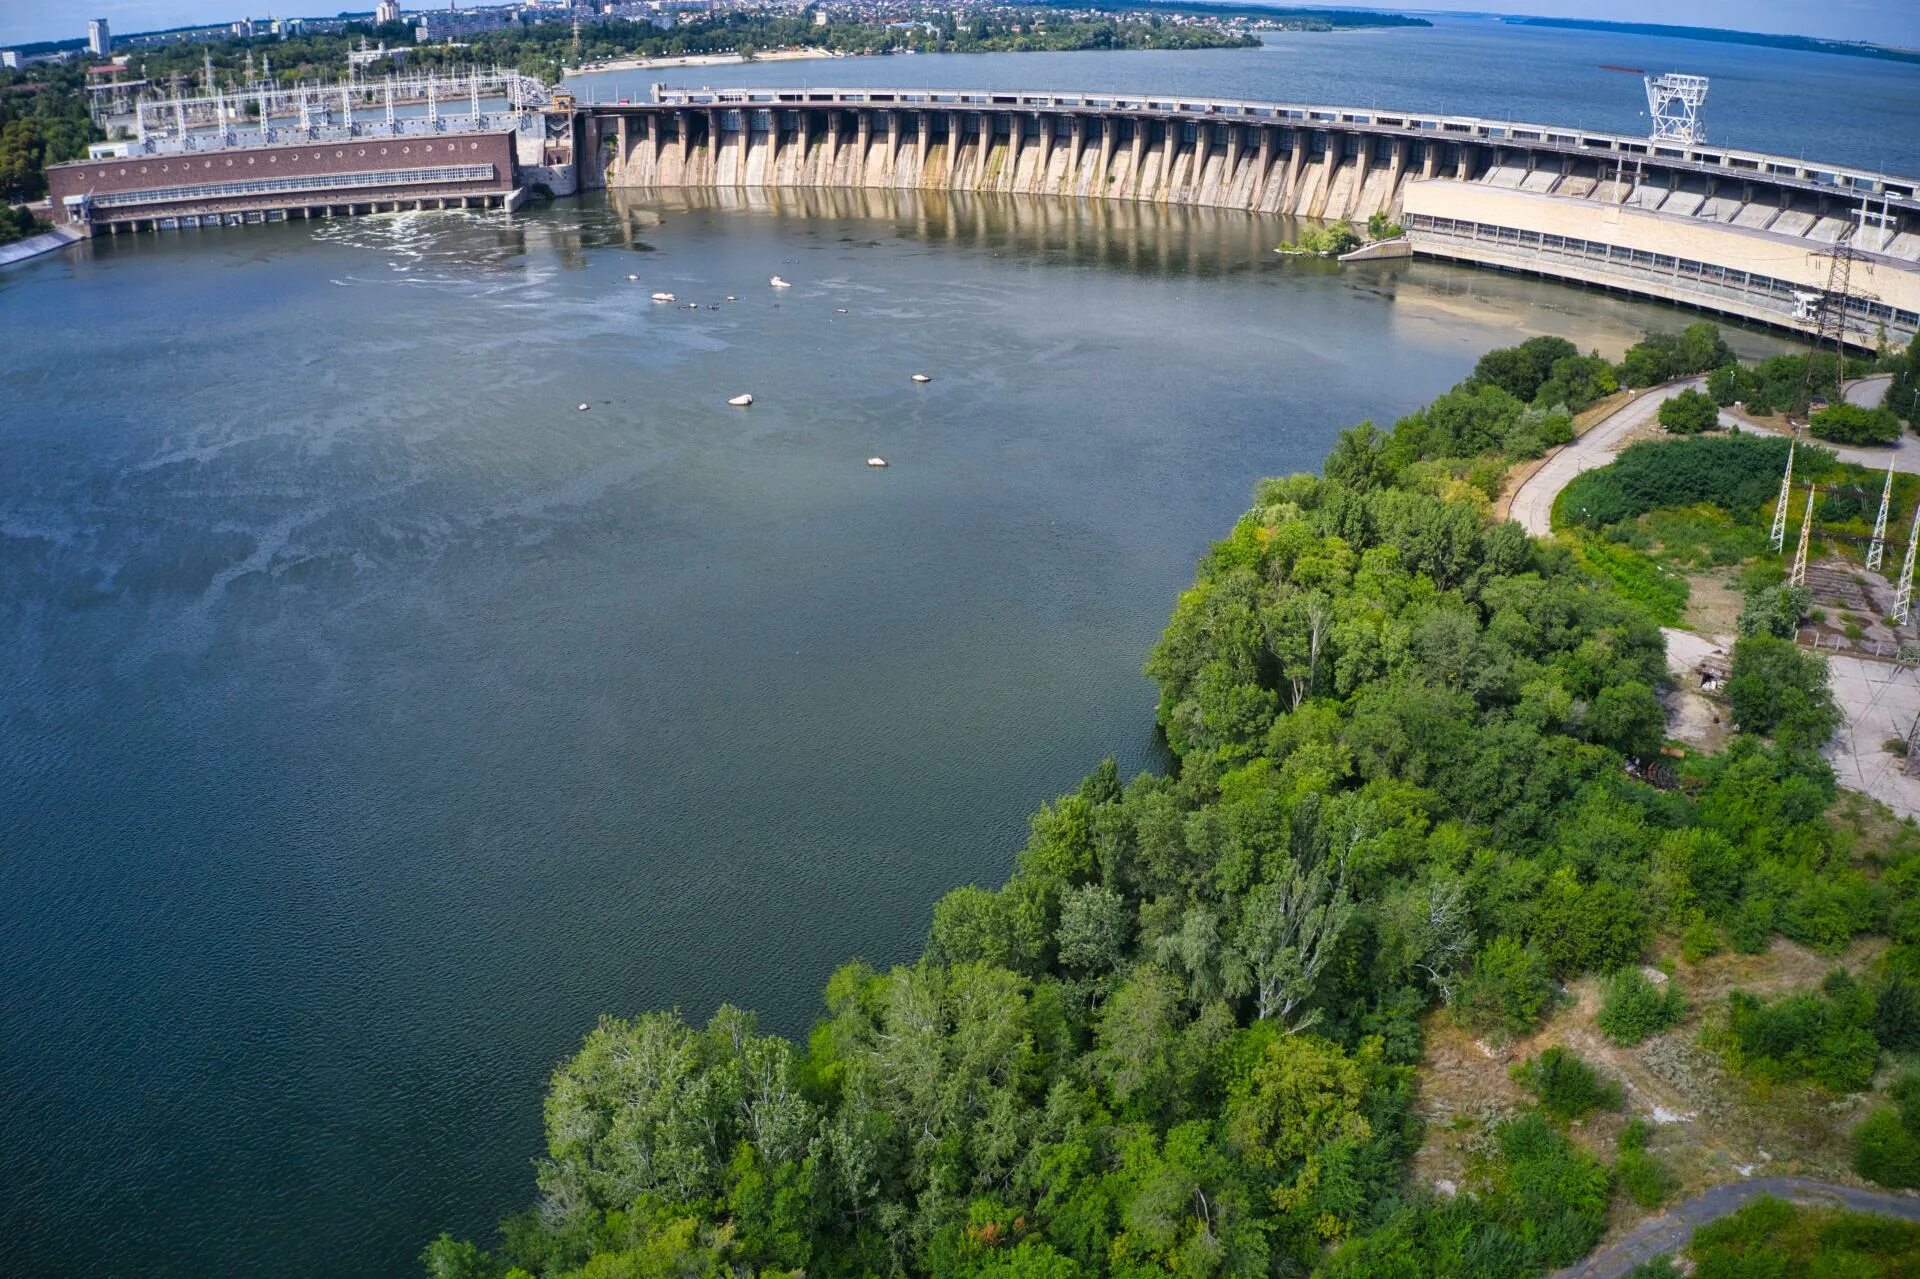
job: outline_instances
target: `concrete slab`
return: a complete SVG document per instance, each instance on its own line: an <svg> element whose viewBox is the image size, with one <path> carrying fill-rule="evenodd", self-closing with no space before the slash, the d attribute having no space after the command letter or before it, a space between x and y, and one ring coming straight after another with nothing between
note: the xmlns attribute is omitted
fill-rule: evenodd
<svg viewBox="0 0 1920 1279"><path fill-rule="evenodd" d="M1904 758L1881 749L1888 738L1905 737L1920 714L1920 671L1904 666L1845 656L1829 657L1829 684L1846 721L1823 753L1833 765L1839 784L1881 800L1900 817L1920 817L1920 778L1907 777L1902 769Z"/></svg>

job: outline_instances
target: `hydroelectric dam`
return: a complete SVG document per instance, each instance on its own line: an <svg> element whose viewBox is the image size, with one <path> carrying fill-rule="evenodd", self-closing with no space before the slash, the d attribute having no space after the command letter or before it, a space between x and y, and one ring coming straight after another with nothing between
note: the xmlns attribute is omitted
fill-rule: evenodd
<svg viewBox="0 0 1920 1279"><path fill-rule="evenodd" d="M381 119L374 86L259 100L253 128L230 127L225 103L212 106L216 129L195 129L181 106L140 118L142 137L113 154L50 169L57 218L90 234L474 204L517 207L529 191L561 197L592 189L936 191L1193 206L1322 220L1386 217L1406 228L1398 253L1521 272L1636 295L1811 334L1828 327L1856 348L1906 340L1920 329L1920 180L1679 139L1426 113L1185 96L871 88L653 89L650 101L582 105L570 94L507 78L406 85L431 105L427 117L396 115L390 91ZM483 110L482 93L505 89L507 109Z"/></svg>

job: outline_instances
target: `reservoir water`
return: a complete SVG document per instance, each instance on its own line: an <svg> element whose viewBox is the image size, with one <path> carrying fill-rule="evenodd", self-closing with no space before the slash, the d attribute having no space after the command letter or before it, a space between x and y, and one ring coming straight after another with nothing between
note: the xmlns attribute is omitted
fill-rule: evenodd
<svg viewBox="0 0 1920 1279"><path fill-rule="evenodd" d="M1339 427L1402 414L1463 376L1484 348L1550 332L1615 355L1641 330L1693 317L1596 293L1420 262L1344 269L1276 258L1277 222L1118 205L840 196L578 200L507 215L423 214L122 239L0 275L0 935L0 1153L9 1272L25 1275L403 1275L439 1228L479 1235L529 1198L545 1078L600 1013L741 1002L778 1030L804 1032L830 969L854 954L883 965L915 954L940 891L1004 878L1031 811L1111 752L1127 773L1158 764L1141 661L1206 541L1225 532L1259 476L1316 466ZM1779 349L1770 335L1735 333L1748 354Z"/></svg>

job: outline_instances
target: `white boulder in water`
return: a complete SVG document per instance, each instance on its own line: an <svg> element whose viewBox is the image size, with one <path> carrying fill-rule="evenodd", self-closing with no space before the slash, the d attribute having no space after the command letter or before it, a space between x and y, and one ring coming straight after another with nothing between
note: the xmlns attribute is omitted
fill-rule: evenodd
<svg viewBox="0 0 1920 1279"><path fill-rule="evenodd" d="M651 294L651 298L654 302L663 303L670 303L675 301L675 295L670 292L655 292Z"/></svg>
<svg viewBox="0 0 1920 1279"><path fill-rule="evenodd" d="M929 383L932 379L927 375L920 373L916 373L910 376L912 381L919 384L924 384Z"/></svg>
<svg viewBox="0 0 1920 1279"><path fill-rule="evenodd" d="M790 283L784 280L781 276L776 275L770 278L770 284L772 288L782 289L791 287Z"/></svg>
<svg viewBox="0 0 1920 1279"><path fill-rule="evenodd" d="M751 406L754 402L754 397L749 393L743 393L729 398L727 402L730 406L741 407Z"/></svg>
<svg viewBox="0 0 1920 1279"><path fill-rule="evenodd" d="M867 466L871 468L886 468L889 464L883 457L875 456L867 459Z"/></svg>

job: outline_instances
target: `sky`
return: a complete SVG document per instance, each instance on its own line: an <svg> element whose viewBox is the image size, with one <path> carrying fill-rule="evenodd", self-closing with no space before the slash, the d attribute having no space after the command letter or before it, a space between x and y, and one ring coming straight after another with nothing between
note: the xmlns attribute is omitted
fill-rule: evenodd
<svg viewBox="0 0 1920 1279"><path fill-rule="evenodd" d="M1888 44L1920 46L1920 0L1458 0L1418 0L1404 11L1463 11L1516 13L1709 26L1865 40ZM106 17L114 30L127 32L233 20L250 7L254 16L328 16L342 10L372 10L372 0L171 0L0 0L0 45L84 36L89 17ZM1284 2L1326 3L1330 0L1280 0ZM1366 7L1392 8L1375 0Z"/></svg>

